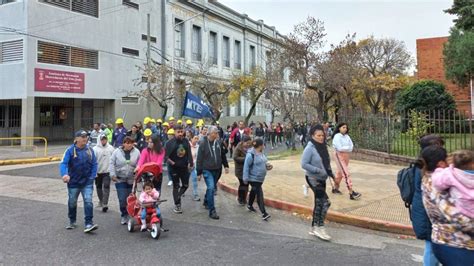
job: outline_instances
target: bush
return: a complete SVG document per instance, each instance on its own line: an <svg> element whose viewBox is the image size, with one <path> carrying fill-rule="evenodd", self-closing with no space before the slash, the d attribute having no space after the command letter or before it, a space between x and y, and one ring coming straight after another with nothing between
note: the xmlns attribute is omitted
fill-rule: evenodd
<svg viewBox="0 0 474 266"><path fill-rule="evenodd" d="M424 80L417 82L401 91L398 95L396 101L396 110L403 113L407 113L412 110L420 112L433 112L437 110L452 111L456 109L456 105L453 96L447 92L443 84L432 80Z"/></svg>

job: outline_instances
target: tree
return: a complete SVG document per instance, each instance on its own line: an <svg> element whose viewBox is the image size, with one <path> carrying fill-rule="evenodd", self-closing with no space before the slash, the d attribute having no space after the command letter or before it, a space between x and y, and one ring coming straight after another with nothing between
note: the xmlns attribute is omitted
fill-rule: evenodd
<svg viewBox="0 0 474 266"><path fill-rule="evenodd" d="M447 79L451 80L463 86L467 85L474 76L474 31L462 31L456 28L452 28L448 41L445 45L443 53L444 53L444 58L445 72Z"/></svg>
<svg viewBox="0 0 474 266"><path fill-rule="evenodd" d="M393 39L376 39L372 37L359 41L358 46L360 55L358 64L362 70L356 79L355 84L363 93L369 108L375 114L385 110L384 108L388 108L395 99L396 93L404 87L409 80L406 76L406 72L412 63L412 59L403 42Z"/></svg>
<svg viewBox="0 0 474 266"><path fill-rule="evenodd" d="M470 30L474 29L474 2L471 0L454 0L452 7L444 11L447 13L458 16L457 17L457 18L453 20L455 23L455 27L459 29L466 30Z"/></svg>
<svg viewBox="0 0 474 266"><path fill-rule="evenodd" d="M162 110L162 118L164 119L166 116L170 105L175 98L173 74L173 70L165 65L161 65L153 60L149 68L147 64L137 67L142 74L141 78L135 80L135 86L141 87L149 82L151 83L151 87L128 94L131 96L137 96L149 100L154 103L158 104L158 105Z"/></svg>
<svg viewBox="0 0 474 266"><path fill-rule="evenodd" d="M417 82L401 91L397 97L396 104L396 110L407 113L412 110L420 112L425 112L441 110L446 110L447 111L456 109L456 105L452 95L445 91L445 86L441 83L430 80L423 80Z"/></svg>

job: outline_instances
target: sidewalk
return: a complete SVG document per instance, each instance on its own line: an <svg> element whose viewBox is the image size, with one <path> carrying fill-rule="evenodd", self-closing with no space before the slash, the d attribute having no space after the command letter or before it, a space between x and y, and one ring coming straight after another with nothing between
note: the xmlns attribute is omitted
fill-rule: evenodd
<svg viewBox="0 0 474 266"><path fill-rule="evenodd" d="M357 201L350 200L344 181L341 184L340 190L344 195L336 195L331 193L331 185L327 183L327 192L332 203L330 210L339 212L345 214L391 222L407 225L411 225L408 211L400 197L396 181L397 172L402 168L399 166L395 166L351 160L349 168L352 175L353 185L353 189L362 194L362 198ZM304 176L304 171L301 169L300 162L301 155L295 155L282 160L269 161L275 166L272 171L268 172L266 179L263 186L265 197L305 206L312 208L314 205L314 197L312 191L309 189L307 198L303 193L303 186L306 182ZM222 176L220 182L221 182L234 188L238 188L238 181L234 174L233 162L231 165L231 174ZM333 171L337 169L332 157L331 159Z"/></svg>
<svg viewBox="0 0 474 266"><path fill-rule="evenodd" d="M38 144L37 148L34 150L22 151L20 146L0 146L0 160L7 160L33 158L38 158L56 156L61 157L65 150L70 145L62 144L56 144L48 145L47 156L44 156L44 144Z"/></svg>

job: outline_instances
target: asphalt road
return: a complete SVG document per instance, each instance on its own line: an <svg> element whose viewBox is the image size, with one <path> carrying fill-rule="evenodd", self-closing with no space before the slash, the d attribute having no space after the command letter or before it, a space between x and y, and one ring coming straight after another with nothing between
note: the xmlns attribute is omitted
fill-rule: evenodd
<svg viewBox="0 0 474 266"><path fill-rule="evenodd" d="M126 227L119 224L119 214L113 206L108 213L94 212L94 220L100 228L92 234L84 234L82 221L83 210L78 208L78 229L68 231L64 229L67 219L66 199L63 194L57 196L64 198L64 204L25 199L25 197L6 197L0 188L0 212L4 215L0 216L0 265L75 265L79 264L96 265L110 265L115 264L142 265L146 263L154 263L160 265L294 265L421 265L418 261L422 253L421 242L413 240L401 240L394 236L331 223L328 230L334 239L331 243L321 241L308 235L309 222L289 214L271 209L272 219L268 222L262 221L259 215L250 213L236 204L234 197L219 191L217 198L217 210L222 219L217 221L210 220L200 202L192 202L189 191L183 201L183 215L171 213L172 202L162 204L162 210L165 224L170 231L162 234L159 240L152 239L148 233L135 232L129 233ZM45 182L56 182L50 179L58 176L57 163L38 167L22 167L6 172L0 170L0 186L7 175L14 175L18 183L30 176ZM169 188L165 186L162 197L172 201ZM116 201L116 193L113 189L110 200ZM204 190L204 184L201 180L200 186L201 194Z"/></svg>

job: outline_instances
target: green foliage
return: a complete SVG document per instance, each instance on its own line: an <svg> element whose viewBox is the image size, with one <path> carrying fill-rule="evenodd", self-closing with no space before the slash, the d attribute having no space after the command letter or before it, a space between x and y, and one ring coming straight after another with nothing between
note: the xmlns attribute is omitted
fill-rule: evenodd
<svg viewBox="0 0 474 266"><path fill-rule="evenodd" d="M474 77L474 30L469 30L461 31L457 28L453 28L447 43L445 45L443 53L444 53L444 63L446 71L446 78L462 85L466 85L469 83L470 79Z"/></svg>
<svg viewBox="0 0 474 266"><path fill-rule="evenodd" d="M429 130L433 126L429 121L428 115L423 113L412 110L411 110L409 114L409 117L410 127L407 132L408 136L414 141L418 141L421 137L427 134Z"/></svg>
<svg viewBox="0 0 474 266"><path fill-rule="evenodd" d="M454 20L455 24L455 27L465 30L473 30L474 28L474 1L470 0L454 0L451 8L445 11L446 12L450 14L458 16L456 17L458 18Z"/></svg>
<svg viewBox="0 0 474 266"><path fill-rule="evenodd" d="M412 110L424 112L438 110L445 110L447 111L456 109L456 105L453 96L447 92L446 93L445 86L441 83L430 80L423 80L413 84L413 85L407 87L398 94L396 101L396 110L403 112L408 112Z"/></svg>

